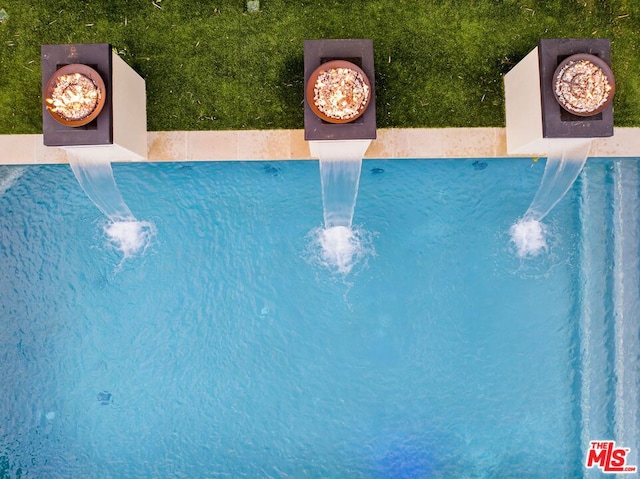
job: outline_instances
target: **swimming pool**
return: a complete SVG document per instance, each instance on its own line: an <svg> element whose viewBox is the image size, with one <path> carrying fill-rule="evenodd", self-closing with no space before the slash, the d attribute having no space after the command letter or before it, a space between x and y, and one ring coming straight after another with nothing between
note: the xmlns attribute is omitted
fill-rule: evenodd
<svg viewBox="0 0 640 479"><path fill-rule="evenodd" d="M527 159L365 161L354 220L363 242L362 257L347 276L323 266L314 237L323 220L318 164L310 161L119 164L113 167L121 192L136 216L155 224L155 233L145 253L124 260L103 235L104 218L82 192L68 166L27 167L0 199L1 307L3 326L0 336L0 477L150 478L154 477L517 478L585 477L584 456L589 440L634 438L640 430L636 389L639 385L638 331L638 226L637 160L590 160L577 183L545 220L549 228L549 252L534 258L519 259L509 241L509 228L529 206L545 164ZM637 442L624 444L637 459Z"/></svg>

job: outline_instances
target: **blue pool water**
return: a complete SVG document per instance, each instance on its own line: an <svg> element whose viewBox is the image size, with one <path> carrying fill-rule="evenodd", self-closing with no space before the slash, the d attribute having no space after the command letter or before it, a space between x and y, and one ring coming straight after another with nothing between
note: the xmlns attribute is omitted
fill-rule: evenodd
<svg viewBox="0 0 640 479"><path fill-rule="evenodd" d="M102 214L84 195L68 166L27 167L19 176L9 167L2 174L16 176L0 199L0 478L211 478L215 477L340 478L591 478L583 466L588 439L632 439L640 429L638 414L638 323L637 252L637 211L623 210L636 221L620 221L620 191L637 201L638 161L590 160L577 183L546 219L549 250L536 258L518 258L508 230L527 208L539 183L545 163L522 159L496 160L439 161L364 161L354 221L364 248L350 274L341 274L324 264L315 239L324 219L317 161L114 165L114 176L134 216L154 225L154 234L146 250L126 259L106 238ZM620 268L625 268L625 297L619 296ZM621 337L630 333L631 340L620 347ZM619 178L631 184L621 191ZM620 360L627 366L622 382Z"/></svg>

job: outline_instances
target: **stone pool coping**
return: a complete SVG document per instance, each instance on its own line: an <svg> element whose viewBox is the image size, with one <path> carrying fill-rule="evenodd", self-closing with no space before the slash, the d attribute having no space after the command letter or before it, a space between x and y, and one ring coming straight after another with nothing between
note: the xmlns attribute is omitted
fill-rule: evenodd
<svg viewBox="0 0 640 479"><path fill-rule="evenodd" d="M304 139L304 129L288 130L193 131L160 131L147 133L148 157L144 162L202 161L292 160L311 159L309 144ZM444 158L496 158L509 157L506 152L506 128L443 128L439 129L379 129L365 156L369 159ZM66 153L60 148L44 146L42 134L27 135L0 135L1 164L9 165L26 164L52 164L67 163ZM640 128L615 128L613 137L593 140L590 157L640 157Z"/></svg>

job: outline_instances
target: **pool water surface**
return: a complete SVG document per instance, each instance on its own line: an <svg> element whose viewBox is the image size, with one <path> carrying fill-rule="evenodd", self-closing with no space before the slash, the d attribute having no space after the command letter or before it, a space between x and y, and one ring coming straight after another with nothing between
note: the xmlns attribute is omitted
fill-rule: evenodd
<svg viewBox="0 0 640 479"><path fill-rule="evenodd" d="M17 177L0 198L0 321L0 478L202 478L208 477L417 478L584 478L585 439L594 431L615 436L615 383L584 372L585 364L603 364L604 379L615 367L613 273L589 270L615 256L615 178L623 160L590 160L573 188L545 220L549 250L533 258L518 258L508 230L526 210L540 181L545 163L525 159L364 161L354 220L361 241L361 256L347 275L324 265L315 238L324 218L317 161L115 164L113 175L134 216L153 225L153 235L145 250L126 259L104 234L107 221L84 194L68 166L33 166L13 175ZM599 309L603 335L585 337L585 312ZM638 182L637 161L633 162L631 180ZM638 422L627 425L627 433L640 430ZM585 308L585 290L593 303Z"/></svg>

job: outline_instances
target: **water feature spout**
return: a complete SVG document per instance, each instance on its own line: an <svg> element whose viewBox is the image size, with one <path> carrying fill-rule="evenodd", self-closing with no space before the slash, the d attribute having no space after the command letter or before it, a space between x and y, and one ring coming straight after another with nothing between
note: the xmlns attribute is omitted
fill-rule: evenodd
<svg viewBox="0 0 640 479"><path fill-rule="evenodd" d="M547 249L545 234L545 228L541 221L565 195L577 178L587 160L592 139L557 139L549 142L549 151L541 183L532 202L522 218L511 229L511 237L517 248L517 252L519 257L534 256Z"/></svg>
<svg viewBox="0 0 640 479"><path fill-rule="evenodd" d="M127 257L137 254L147 246L154 229L151 223L138 221L125 202L115 182L110 159L111 149L107 147L103 148L95 148L70 147L66 149L68 160L74 174L85 193L110 221L104 229L107 236L114 245Z"/></svg>
<svg viewBox="0 0 640 479"><path fill-rule="evenodd" d="M312 154L319 158L322 192L324 227L329 228L339 226L350 228L352 224L357 196L363 155L370 144L370 140L350 140L348 141L328 141L312 143Z"/></svg>
<svg viewBox="0 0 640 479"><path fill-rule="evenodd" d="M525 214L523 219L541 221L563 197L573 184L577 178L587 160L591 143L591 139L568 139L551 142L541 184Z"/></svg>
<svg viewBox="0 0 640 479"><path fill-rule="evenodd" d="M77 148L65 148L70 166L80 185L86 194L93 202L112 222L125 221L137 221L126 204L117 187L113 174L108 148L93 148L89 149Z"/></svg>
<svg viewBox="0 0 640 479"><path fill-rule="evenodd" d="M327 264L337 267L338 271L345 273L350 271L354 259L358 254L360 248L358 238L352 228L361 171L362 158L372 140L345 140L341 141L317 141L311 142L311 153L319 158L322 193L324 228L320 234L319 242L323 252L323 259Z"/></svg>

